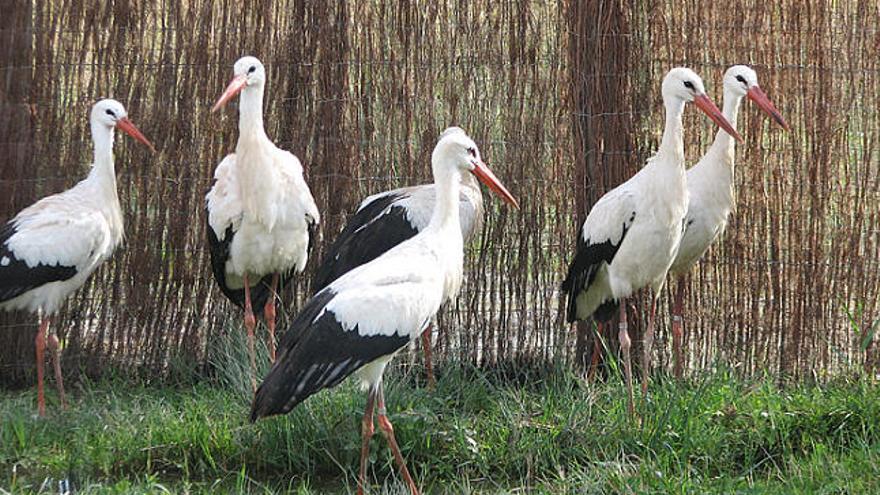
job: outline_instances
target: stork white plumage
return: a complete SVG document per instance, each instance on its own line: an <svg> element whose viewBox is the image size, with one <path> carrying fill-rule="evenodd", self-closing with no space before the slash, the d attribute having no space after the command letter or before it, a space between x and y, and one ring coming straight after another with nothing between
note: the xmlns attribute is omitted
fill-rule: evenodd
<svg viewBox="0 0 880 495"><path fill-rule="evenodd" d="M279 285L294 272L300 272L304 269L320 218L316 204L303 176L303 167L296 156L275 146L265 133L262 111L266 74L263 64L254 57L246 56L234 63L234 77L211 111L216 111L240 93L239 118L239 136L234 154L227 155L215 169L215 182L206 197L208 232L213 274L223 293L234 303L244 309L253 385L256 389L255 370L254 331L256 324L254 307L263 312L269 332L268 341L270 360L275 360L275 298Z"/></svg>
<svg viewBox="0 0 880 495"><path fill-rule="evenodd" d="M679 249L669 271L671 276L678 279L673 305L672 330L675 377L681 377L683 364L681 348L682 338L682 309L686 275L725 229L729 216L735 205L734 182L735 142L726 131L719 130L712 145L698 163L689 169L686 174L687 186L690 197L684 232ZM739 108L743 97L748 97L785 129L789 131L789 126L758 84L757 75L749 66L737 65L726 70L723 80L723 115L735 129Z"/></svg>
<svg viewBox="0 0 880 495"><path fill-rule="evenodd" d="M580 231L576 253L562 287L568 296L567 320L571 322L592 317L600 324L611 319L620 306L619 338L628 390L630 414L634 413L630 351L631 344L627 328L625 304L619 302L641 288L650 287L654 294L644 343L642 388L646 394L656 301L681 240L683 222L688 206L684 164L682 116L686 102L693 102L721 127L739 139L738 135L707 96L701 78L688 68L673 68L665 77L662 84L662 94L666 112L665 126L659 150L636 175L600 198L590 211Z"/></svg>
<svg viewBox="0 0 880 495"><path fill-rule="evenodd" d="M331 283L308 301L281 340L279 356L257 391L252 407L251 420L287 412L321 389L335 386L352 373L356 374L369 393L362 425L363 438L358 493L364 492L369 439L373 433L373 403L378 402L379 425L388 442L403 476L412 492L417 495L418 489L407 469L386 414L382 381L383 371L394 355L422 333L443 304L456 296L462 279L463 241L459 217L460 178L463 173L473 173L492 190L515 206L515 200L482 161L475 143L463 131L445 134L439 141L432 154L432 165L437 197L429 225L415 236L395 246L377 258L346 273Z"/></svg>
<svg viewBox="0 0 880 495"><path fill-rule="evenodd" d="M116 100L104 99L93 105L90 117L91 131L94 147L94 160L89 175L69 190L44 198L23 210L0 228L0 309L23 309L37 314L41 321L35 340L39 415L45 416L44 375L44 353L48 344L52 358L59 395L63 408L65 398L58 352L59 345L56 335L47 336L52 316L70 294L79 288L101 263L108 259L123 239L123 218L117 193L114 162L112 153L114 129L118 128L155 151L152 145L129 119L123 105Z"/></svg>
<svg viewBox="0 0 880 495"><path fill-rule="evenodd" d="M390 249L425 229L429 223L436 201L436 184L424 184L387 191L367 197L362 203L329 248L317 270L312 286L315 294L345 273L378 257ZM462 174L461 190L458 203L462 235L465 243L469 242L481 227L484 213L482 195L478 183L472 174ZM431 351L431 330L433 325L429 325L422 335L428 384L432 386L434 381ZM445 130L440 137L453 133L465 133L461 128L452 127Z"/></svg>

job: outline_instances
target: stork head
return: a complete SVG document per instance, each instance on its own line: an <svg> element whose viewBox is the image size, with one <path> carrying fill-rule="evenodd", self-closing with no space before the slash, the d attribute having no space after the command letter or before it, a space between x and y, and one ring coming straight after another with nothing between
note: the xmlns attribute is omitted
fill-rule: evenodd
<svg viewBox="0 0 880 495"><path fill-rule="evenodd" d="M155 148L151 143L128 118L127 112L121 103L112 99L102 99L93 106L91 113L91 121L95 124L102 125L110 129L115 128L119 129L150 148L151 151L155 152Z"/></svg>
<svg viewBox="0 0 880 495"><path fill-rule="evenodd" d="M665 102L679 100L688 103L692 102L722 129L739 141L743 141L741 137L718 108L706 94L705 88L702 79L693 71L687 68L679 67L669 71L663 80L662 89L663 98Z"/></svg>
<svg viewBox="0 0 880 495"><path fill-rule="evenodd" d="M432 161L435 175L441 172L437 167L454 167L463 173L471 173L491 190L513 206L518 208L518 202L482 160L478 147L472 139L460 127L449 127L442 133L432 154Z"/></svg>
<svg viewBox="0 0 880 495"><path fill-rule="evenodd" d="M221 108L230 100L247 87L263 86L266 81L266 74L264 66L256 57L250 56L245 56L236 61L233 68L234 75L224 92L217 101L212 108L212 112Z"/></svg>
<svg viewBox="0 0 880 495"><path fill-rule="evenodd" d="M758 84L757 75L753 69L744 65L736 65L731 67L725 72L723 81L725 90L739 97L746 96L757 104L762 110L768 114L781 126L786 130L790 130L790 127Z"/></svg>

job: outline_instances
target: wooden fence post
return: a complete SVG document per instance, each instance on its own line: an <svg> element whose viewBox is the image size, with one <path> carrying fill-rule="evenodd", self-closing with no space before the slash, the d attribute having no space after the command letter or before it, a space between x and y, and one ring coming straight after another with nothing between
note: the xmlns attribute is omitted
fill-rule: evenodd
<svg viewBox="0 0 880 495"><path fill-rule="evenodd" d="M634 115L631 111L630 86L625 75L629 69L631 52L630 15L626 3L619 0L571 0L568 5L570 81L569 103L573 119L575 181L574 188L577 216L571 228L580 228L591 206L606 192L632 175L634 145L632 132ZM575 356L577 365L584 365L591 356L595 335L592 321L578 323ZM617 331L606 332L606 341L613 345Z"/></svg>
<svg viewBox="0 0 880 495"><path fill-rule="evenodd" d="M30 0L0 0L0 57L0 154L3 158L0 162L0 222L5 222L32 198L34 182L16 180L29 177L32 173L33 124L30 103L30 94L32 83L32 57L31 48L32 28ZM33 344L36 327L32 316L19 312L14 313L0 312L0 341L4 342L0 350L0 385L8 388L30 383L30 371L34 353Z"/></svg>

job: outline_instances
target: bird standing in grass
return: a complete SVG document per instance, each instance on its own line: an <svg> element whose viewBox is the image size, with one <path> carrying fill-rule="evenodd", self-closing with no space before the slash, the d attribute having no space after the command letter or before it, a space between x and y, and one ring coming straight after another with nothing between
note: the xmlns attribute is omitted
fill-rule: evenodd
<svg viewBox="0 0 880 495"><path fill-rule="evenodd" d="M671 276L678 279L673 305L672 328L674 364L673 370L676 377L681 377L683 365L681 346L682 342L682 309L686 275L726 228L728 218L735 205L734 182L735 142L727 132L718 129L714 142L699 162L687 171L687 186L690 198L683 237L676 256L669 270ZM755 71L748 66L737 65L729 68L724 75L723 115L735 129L740 105L743 98L748 97L785 129L789 131L789 126L759 85Z"/></svg>
<svg viewBox="0 0 880 495"><path fill-rule="evenodd" d="M443 304L456 296L462 279L463 243L459 214L461 174L472 173L496 193L516 207L516 201L483 162L475 143L460 129L442 135L432 154L432 168L435 181L436 198L429 224L417 235L395 246L377 258L344 274L315 295L307 302L282 339L278 358L258 389L252 406L251 420L288 412L318 390L335 386L354 372L368 392L362 427L363 438L360 463L358 493L362 495L366 482L366 465L373 428L373 412L377 407L379 427L386 438L402 475L414 495L419 491L408 470L395 438L386 410L382 378L386 366L397 353L422 334Z"/></svg>
<svg viewBox="0 0 880 495"><path fill-rule="evenodd" d="M129 119L123 104L111 99L104 99L93 105L90 118L91 130L94 147L94 160L88 177L66 191L42 199L22 211L0 228L0 309L25 309L39 315L40 322L35 341L39 416L45 416L44 373L44 355L47 345L51 354L61 405L65 406L65 395L59 357L59 343L56 335L48 333L52 317L68 296L81 287L98 266L110 257L124 237L123 217L117 192L113 148L114 128L123 131L155 151L152 145Z"/></svg>
<svg viewBox="0 0 880 495"><path fill-rule="evenodd" d="M592 317L600 324L610 320L619 309L619 338L629 399L628 404L630 414L634 413L630 348L625 305L619 302L637 290L649 286L654 292L644 344L642 390L646 394L653 337L656 302L681 240L683 223L688 207L688 199L684 163L682 116L686 103L692 102L722 128L738 139L738 134L706 95L702 80L689 68L675 68L667 73L662 84L662 94L666 112L666 122L659 150L636 175L600 198L590 211L578 235L577 249L562 287L567 296L567 320L571 322Z"/></svg>
<svg viewBox="0 0 880 495"><path fill-rule="evenodd" d="M327 251L316 272L312 288L315 294L347 272L378 257L390 249L425 229L429 223L436 201L436 184L424 184L379 193L366 198ZM469 242L481 227L484 213L482 196L479 185L472 174L463 174L458 204L462 234L465 244ZM424 350L428 384L433 387L435 381L433 371L431 347L431 323L422 335L422 345ZM450 127L442 135L464 131L457 127Z"/></svg>
<svg viewBox="0 0 880 495"><path fill-rule="evenodd" d="M244 308L244 322L247 333L253 386L256 390L254 335L256 320L254 309L263 313L268 329L268 345L271 362L275 360L275 299L279 286L294 272L301 272L305 267L319 220L318 209L303 176L303 168L296 156L275 146L264 131L262 111L266 74L263 64L256 58L247 55L234 63L234 77L213 107L214 112L240 93L239 118L239 136L235 153L226 156L216 168L214 184L206 196L207 226L213 274L222 291L233 303Z"/></svg>

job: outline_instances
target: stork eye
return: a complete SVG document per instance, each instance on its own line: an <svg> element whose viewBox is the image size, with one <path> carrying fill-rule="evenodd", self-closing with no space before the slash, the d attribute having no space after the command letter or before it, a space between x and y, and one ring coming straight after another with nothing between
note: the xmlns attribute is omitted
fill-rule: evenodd
<svg viewBox="0 0 880 495"><path fill-rule="evenodd" d="M745 78L741 75L737 75L736 78L736 80L744 84L746 84L746 82Z"/></svg>
<svg viewBox="0 0 880 495"><path fill-rule="evenodd" d="M248 70L248 74L252 73L256 71L256 66L251 66Z"/></svg>
<svg viewBox="0 0 880 495"><path fill-rule="evenodd" d="M476 149L472 147L471 147L467 149L467 151L472 157L476 157Z"/></svg>
<svg viewBox="0 0 880 495"><path fill-rule="evenodd" d="M694 86L692 82L690 81L685 81L684 84L685 87L689 89L694 90Z"/></svg>
<svg viewBox="0 0 880 495"><path fill-rule="evenodd" d="M108 115L115 117L115 113L110 109L108 109L104 112Z"/></svg>

